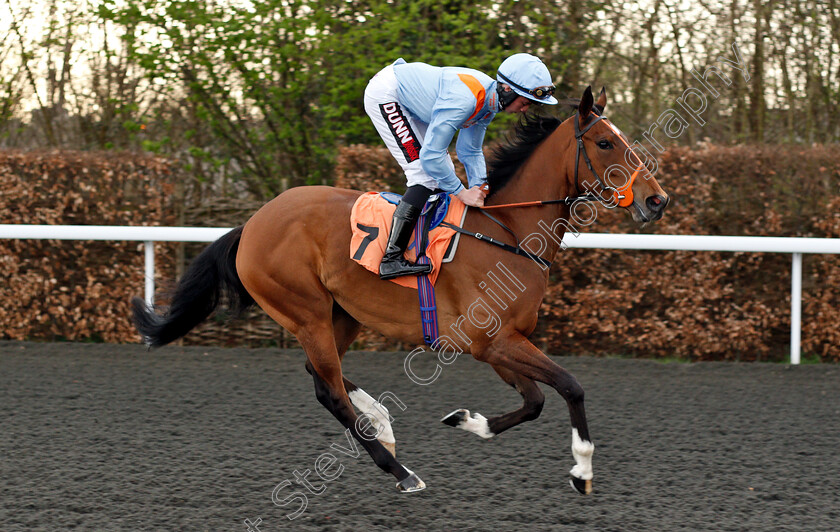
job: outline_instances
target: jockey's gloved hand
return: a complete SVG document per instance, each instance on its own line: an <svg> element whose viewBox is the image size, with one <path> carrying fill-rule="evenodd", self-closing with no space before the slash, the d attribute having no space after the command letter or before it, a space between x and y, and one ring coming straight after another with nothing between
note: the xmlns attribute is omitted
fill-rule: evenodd
<svg viewBox="0 0 840 532"><path fill-rule="evenodd" d="M469 189L464 189L455 196L468 206L481 207L484 205L484 198L486 197L486 193L480 186L475 186Z"/></svg>

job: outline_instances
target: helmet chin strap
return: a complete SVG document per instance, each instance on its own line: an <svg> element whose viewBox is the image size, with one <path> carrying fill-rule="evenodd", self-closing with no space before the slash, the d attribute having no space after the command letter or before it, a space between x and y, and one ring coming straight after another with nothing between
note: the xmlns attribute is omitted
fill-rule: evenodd
<svg viewBox="0 0 840 532"><path fill-rule="evenodd" d="M503 85L501 82L497 82L497 87L496 87L499 98L499 102L500 110L503 110L510 104L519 96L516 92L511 89L507 91L503 90Z"/></svg>

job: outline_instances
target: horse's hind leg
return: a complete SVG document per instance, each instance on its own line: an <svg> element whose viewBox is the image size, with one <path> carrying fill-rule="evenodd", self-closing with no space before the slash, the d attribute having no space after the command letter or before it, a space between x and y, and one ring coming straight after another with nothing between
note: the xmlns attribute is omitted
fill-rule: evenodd
<svg viewBox="0 0 840 532"><path fill-rule="evenodd" d="M407 492L423 490L426 485L414 473L402 466L374 435L367 434L360 430L357 422L360 418L356 415L344 385L340 361L332 332L324 331L302 334L299 338L307 354L318 401L333 414L365 449L381 469L394 475L398 479L397 488L401 491Z"/></svg>
<svg viewBox="0 0 840 532"><path fill-rule="evenodd" d="M333 414L370 455L378 467L396 477L398 490L406 492L423 490L426 486L419 477L399 463L391 453L373 436L361 433L357 426L358 418L346 390L341 370L341 362L338 349L346 350L359 329L349 321L343 321L338 330L342 339L337 339L333 321L333 300L314 278L308 285L298 280L296 288L307 287L307 291L293 292L263 272L257 271L248 276L242 276L246 287L260 306L276 321L296 336L307 356L307 367L313 378L317 400Z"/></svg>
<svg viewBox="0 0 840 532"><path fill-rule="evenodd" d="M578 492L589 494L592 489L592 456L594 448L589 435L584 406L584 391L572 375L550 359L524 337L517 333L507 338L496 341L483 350L473 353L474 357L529 379L545 383L553 387L566 401L569 409L572 428L572 451L576 464L570 471L572 477L571 484Z"/></svg>
<svg viewBox="0 0 840 532"><path fill-rule="evenodd" d="M378 441L395 457L395 439L391 423L392 419L388 409L383 405L345 377L343 377L344 386L353 405L364 415L368 418L376 431ZM361 328L361 324L353 318L336 303L333 303L333 328L338 356L342 359L347 350L357 336Z"/></svg>
<svg viewBox="0 0 840 532"><path fill-rule="evenodd" d="M488 419L477 413L471 413L466 409L459 409L444 417L441 421L445 424L475 433L485 438L489 438L524 422L536 419L541 413L545 398L538 386L533 380L517 374L498 365L491 366L502 379L517 390L522 396L524 400L523 406L515 411Z"/></svg>

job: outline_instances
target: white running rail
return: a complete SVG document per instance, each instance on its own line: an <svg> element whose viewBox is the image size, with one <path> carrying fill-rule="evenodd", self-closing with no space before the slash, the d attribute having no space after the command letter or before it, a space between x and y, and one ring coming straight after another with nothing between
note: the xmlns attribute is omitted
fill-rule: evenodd
<svg viewBox="0 0 840 532"><path fill-rule="evenodd" d="M563 241L564 245L571 248L708 251L731 252L792 253L791 286L791 330L790 363L800 364L801 302L801 287L802 255L807 253L830 254L840 254L840 239L785 237L755 237L676 235L646 235L583 233L577 236L567 233ZM132 226L65 226L43 225L0 225L0 239L96 240L123 241L143 241L145 251L145 301L151 305L154 299L154 243L158 241L177 242L213 242L232 228L154 227Z"/></svg>

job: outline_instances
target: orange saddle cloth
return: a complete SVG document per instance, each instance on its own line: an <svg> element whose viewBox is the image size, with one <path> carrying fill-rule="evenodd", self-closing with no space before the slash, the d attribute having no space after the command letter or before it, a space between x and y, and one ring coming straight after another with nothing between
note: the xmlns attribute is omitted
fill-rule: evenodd
<svg viewBox="0 0 840 532"><path fill-rule="evenodd" d="M396 205L383 198L378 192L367 192L359 197L352 208L350 220L352 233L350 249L350 258L378 276L380 263L384 255ZM450 242L457 233L452 229L440 226L429 231L429 241L425 254L430 260L433 267L432 272L428 275L430 282L434 285ZM451 195L449 205L443 221L461 227L467 205ZM417 276L404 276L389 280L404 287L417 289ZM413 234L409 248L404 256L411 262L416 262L416 254L413 246L415 239Z"/></svg>

